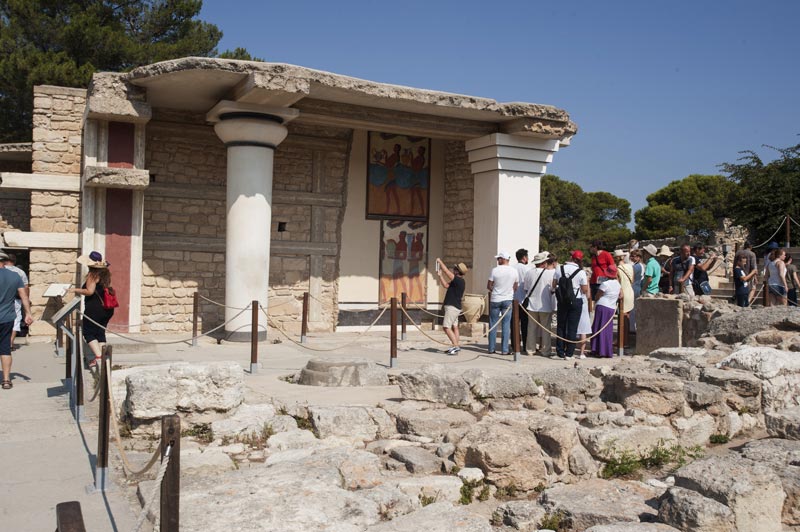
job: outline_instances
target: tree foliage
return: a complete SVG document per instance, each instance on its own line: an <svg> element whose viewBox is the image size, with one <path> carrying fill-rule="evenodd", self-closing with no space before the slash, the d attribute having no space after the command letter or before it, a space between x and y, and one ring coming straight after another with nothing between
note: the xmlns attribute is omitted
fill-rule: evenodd
<svg viewBox="0 0 800 532"><path fill-rule="evenodd" d="M197 19L203 0L0 0L0 142L30 139L32 104L32 87L41 83L72 87L86 87L94 71L122 71L146 64L186 56L214 56L223 33L214 25ZM230 53L233 58L249 54L242 48Z"/></svg>
<svg viewBox="0 0 800 532"><path fill-rule="evenodd" d="M628 241L631 235L627 225L630 221L631 209L628 201L607 192L586 192L577 184L562 180L554 175L544 175L541 182L541 204L540 247L558 255L562 259L567 256L569 251L579 249L586 251L590 242L595 239L600 239L606 242L607 246L613 247Z"/></svg>
<svg viewBox="0 0 800 532"><path fill-rule="evenodd" d="M735 183L720 175L708 175L692 174L680 180L673 181L665 187L647 196L648 205L635 213L637 236L642 239L654 239L685 235L689 235L704 238L717 227L719 219L731 216L732 208L738 197L739 191Z"/></svg>
<svg viewBox="0 0 800 532"><path fill-rule="evenodd" d="M797 201L800 197L800 144L787 148L773 148L780 157L766 164L752 151L744 151L736 163L725 163L719 166L741 190L732 210L735 222L750 228L753 232L753 239L760 241L769 239L782 222L786 213L796 220L800 220L800 206ZM781 231L773 240L782 240L785 232Z"/></svg>

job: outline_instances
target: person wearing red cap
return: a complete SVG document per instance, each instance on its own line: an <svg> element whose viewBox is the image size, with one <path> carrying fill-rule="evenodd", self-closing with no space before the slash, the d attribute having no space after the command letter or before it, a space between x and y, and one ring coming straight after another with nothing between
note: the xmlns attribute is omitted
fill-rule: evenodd
<svg viewBox="0 0 800 532"><path fill-rule="evenodd" d="M566 277L570 279L575 297L570 305L566 305L559 301L557 312L557 337L556 348L557 356L562 359L572 357L574 353L577 337L577 330L581 315L583 305L585 305L589 294L589 284L585 273L582 269L580 264L583 259L583 254L580 250L576 250L571 253L571 259L556 270L553 281L553 292L557 289L560 277ZM562 338L570 341L566 343Z"/></svg>

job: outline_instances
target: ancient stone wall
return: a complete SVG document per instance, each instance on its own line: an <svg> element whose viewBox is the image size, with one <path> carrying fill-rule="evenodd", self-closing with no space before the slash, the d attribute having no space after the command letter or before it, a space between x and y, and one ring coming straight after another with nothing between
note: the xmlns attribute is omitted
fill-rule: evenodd
<svg viewBox="0 0 800 532"><path fill-rule="evenodd" d="M145 195L144 215L142 317L142 331L176 331L191 329L193 292L217 302L224 302L225 268L224 260L226 203L225 190L227 156L225 147L202 116L156 109L152 120L147 126L146 168L150 171L152 182ZM344 205L345 169L350 130L291 125L289 136L275 152L272 215L272 255L270 263L270 316L293 331L300 313L302 293L309 290L312 275L319 279L318 312L312 313L311 328L330 330L335 322L338 242ZM205 331L223 322L224 312L220 306L201 299L201 320ZM306 246L312 243L333 244L326 254L318 254Z"/></svg>
<svg viewBox="0 0 800 532"><path fill-rule="evenodd" d="M86 90L47 86L34 87L33 131L32 144L32 172L41 174L75 176L80 175L83 118L86 101ZM52 327L45 320L56 310L57 305L41 296L50 283L76 282L79 270L76 261L78 250L33 249L30 255L31 269L30 273L32 309L38 320L32 327L32 334L52 334ZM77 233L79 228L79 193L70 193L31 191L30 196L30 232Z"/></svg>
<svg viewBox="0 0 800 532"><path fill-rule="evenodd" d="M30 199L30 192L22 191L3 191L0 195L0 231L10 230L29 231L30 227L31 204Z"/></svg>
<svg viewBox="0 0 800 532"><path fill-rule="evenodd" d="M446 143L445 167L444 234L443 250L444 260L450 263L464 262L471 267L473 249L473 205L474 185L465 147L464 142L458 141L450 141Z"/></svg>

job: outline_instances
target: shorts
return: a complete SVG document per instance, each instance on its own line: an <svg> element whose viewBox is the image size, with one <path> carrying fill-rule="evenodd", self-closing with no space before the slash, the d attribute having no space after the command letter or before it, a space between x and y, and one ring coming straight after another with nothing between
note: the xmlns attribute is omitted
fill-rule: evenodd
<svg viewBox="0 0 800 532"><path fill-rule="evenodd" d="M775 285L769 284L768 287L771 294L786 298L786 290L784 286L782 285Z"/></svg>
<svg viewBox="0 0 800 532"><path fill-rule="evenodd" d="M106 333L103 328L85 319L82 321L82 334L86 343L89 343L94 340L98 341L100 343L106 343ZM103 326L107 325L108 321L107 320Z"/></svg>
<svg viewBox="0 0 800 532"><path fill-rule="evenodd" d="M14 326L14 322L5 322L0 324L0 355L10 355L12 346L11 343L11 334Z"/></svg>
<svg viewBox="0 0 800 532"><path fill-rule="evenodd" d="M458 318L462 310L453 306L448 305L444 306L444 310L443 327L446 329L452 328L458 324Z"/></svg>
<svg viewBox="0 0 800 532"><path fill-rule="evenodd" d="M15 320L13 323L13 330L16 332L21 332L22 312L22 307L21 300L15 298L14 302L15 310Z"/></svg>

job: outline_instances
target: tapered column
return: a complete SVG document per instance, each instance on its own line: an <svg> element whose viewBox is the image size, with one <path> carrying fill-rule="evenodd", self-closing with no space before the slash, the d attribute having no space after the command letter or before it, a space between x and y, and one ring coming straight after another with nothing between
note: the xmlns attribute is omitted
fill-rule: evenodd
<svg viewBox="0 0 800 532"><path fill-rule="evenodd" d="M208 120L215 123L215 132L227 147L227 196L225 304L226 338L233 341L251 341L251 312L241 312L253 301L257 301L266 309L268 305L271 213L274 149L288 136L285 124L299 114L297 110L284 108L275 109L222 101L208 115ZM259 339L266 339L266 318L260 313Z"/></svg>

